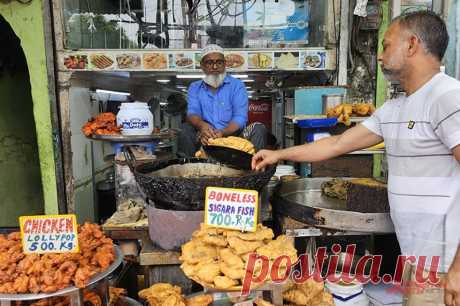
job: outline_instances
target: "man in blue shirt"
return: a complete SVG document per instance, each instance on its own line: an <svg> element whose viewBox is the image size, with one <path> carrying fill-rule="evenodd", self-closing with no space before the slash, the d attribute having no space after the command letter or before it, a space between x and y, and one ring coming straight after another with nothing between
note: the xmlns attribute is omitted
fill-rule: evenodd
<svg viewBox="0 0 460 306"><path fill-rule="evenodd" d="M178 141L178 155L189 157L194 156L202 144L206 145L209 139L231 136L238 136L243 137L251 141L257 150L264 148L266 140L266 129L263 124L257 123L246 126L248 118L248 98L245 86L240 80L226 74L225 67L225 56L222 48L216 45L209 45L202 50L201 68L204 73L204 79L190 84L188 91L188 99L187 122L183 126Z"/></svg>

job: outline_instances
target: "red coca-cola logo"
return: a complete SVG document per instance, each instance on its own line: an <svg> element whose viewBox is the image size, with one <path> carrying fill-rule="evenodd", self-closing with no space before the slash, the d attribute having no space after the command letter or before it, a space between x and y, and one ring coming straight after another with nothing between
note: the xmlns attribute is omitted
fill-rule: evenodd
<svg viewBox="0 0 460 306"><path fill-rule="evenodd" d="M266 103L262 103L264 104L250 104L249 107L249 111L252 112L268 112L270 109L270 104Z"/></svg>

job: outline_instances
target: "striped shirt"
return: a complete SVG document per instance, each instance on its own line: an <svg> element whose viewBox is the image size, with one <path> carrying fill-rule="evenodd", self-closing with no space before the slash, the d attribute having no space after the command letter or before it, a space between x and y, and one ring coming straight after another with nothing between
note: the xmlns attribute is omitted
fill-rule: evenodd
<svg viewBox="0 0 460 306"><path fill-rule="evenodd" d="M438 73L413 94L388 101L362 124L372 132L384 138L388 163L388 192L392 218L403 255L428 256L441 256L441 270L446 270L452 261L460 239L460 164L452 154L452 149L460 144L460 82L442 73Z"/></svg>

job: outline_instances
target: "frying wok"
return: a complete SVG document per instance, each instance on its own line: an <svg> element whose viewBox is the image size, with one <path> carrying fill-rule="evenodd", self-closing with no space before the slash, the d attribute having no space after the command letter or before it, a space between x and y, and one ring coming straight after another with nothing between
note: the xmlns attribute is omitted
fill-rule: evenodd
<svg viewBox="0 0 460 306"><path fill-rule="evenodd" d="M240 170L227 167L217 162L196 158L187 158L173 159L165 161L150 162L137 165L134 156L130 150L126 149L124 153L138 183L146 196L155 203L155 207L162 209L189 211L200 210L204 209L205 188L209 186L233 188L247 189L260 191L269 181L275 172L276 168L272 166L263 171L258 172L254 171Z"/></svg>

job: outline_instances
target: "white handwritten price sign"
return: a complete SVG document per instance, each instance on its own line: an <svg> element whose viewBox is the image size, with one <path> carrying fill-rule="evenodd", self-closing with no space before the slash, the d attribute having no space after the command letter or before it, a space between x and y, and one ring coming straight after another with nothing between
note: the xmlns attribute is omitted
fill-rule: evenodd
<svg viewBox="0 0 460 306"><path fill-rule="evenodd" d="M30 216L21 216L19 219L23 250L27 254L34 253L38 254L51 253L75 253L79 252L78 237L77 224L75 215L69 215L52 215Z"/></svg>
<svg viewBox="0 0 460 306"><path fill-rule="evenodd" d="M236 230L256 232L258 213L258 192L253 190L236 189L216 187L206 187L205 208L205 224L209 226L230 229L238 229Z"/></svg>

